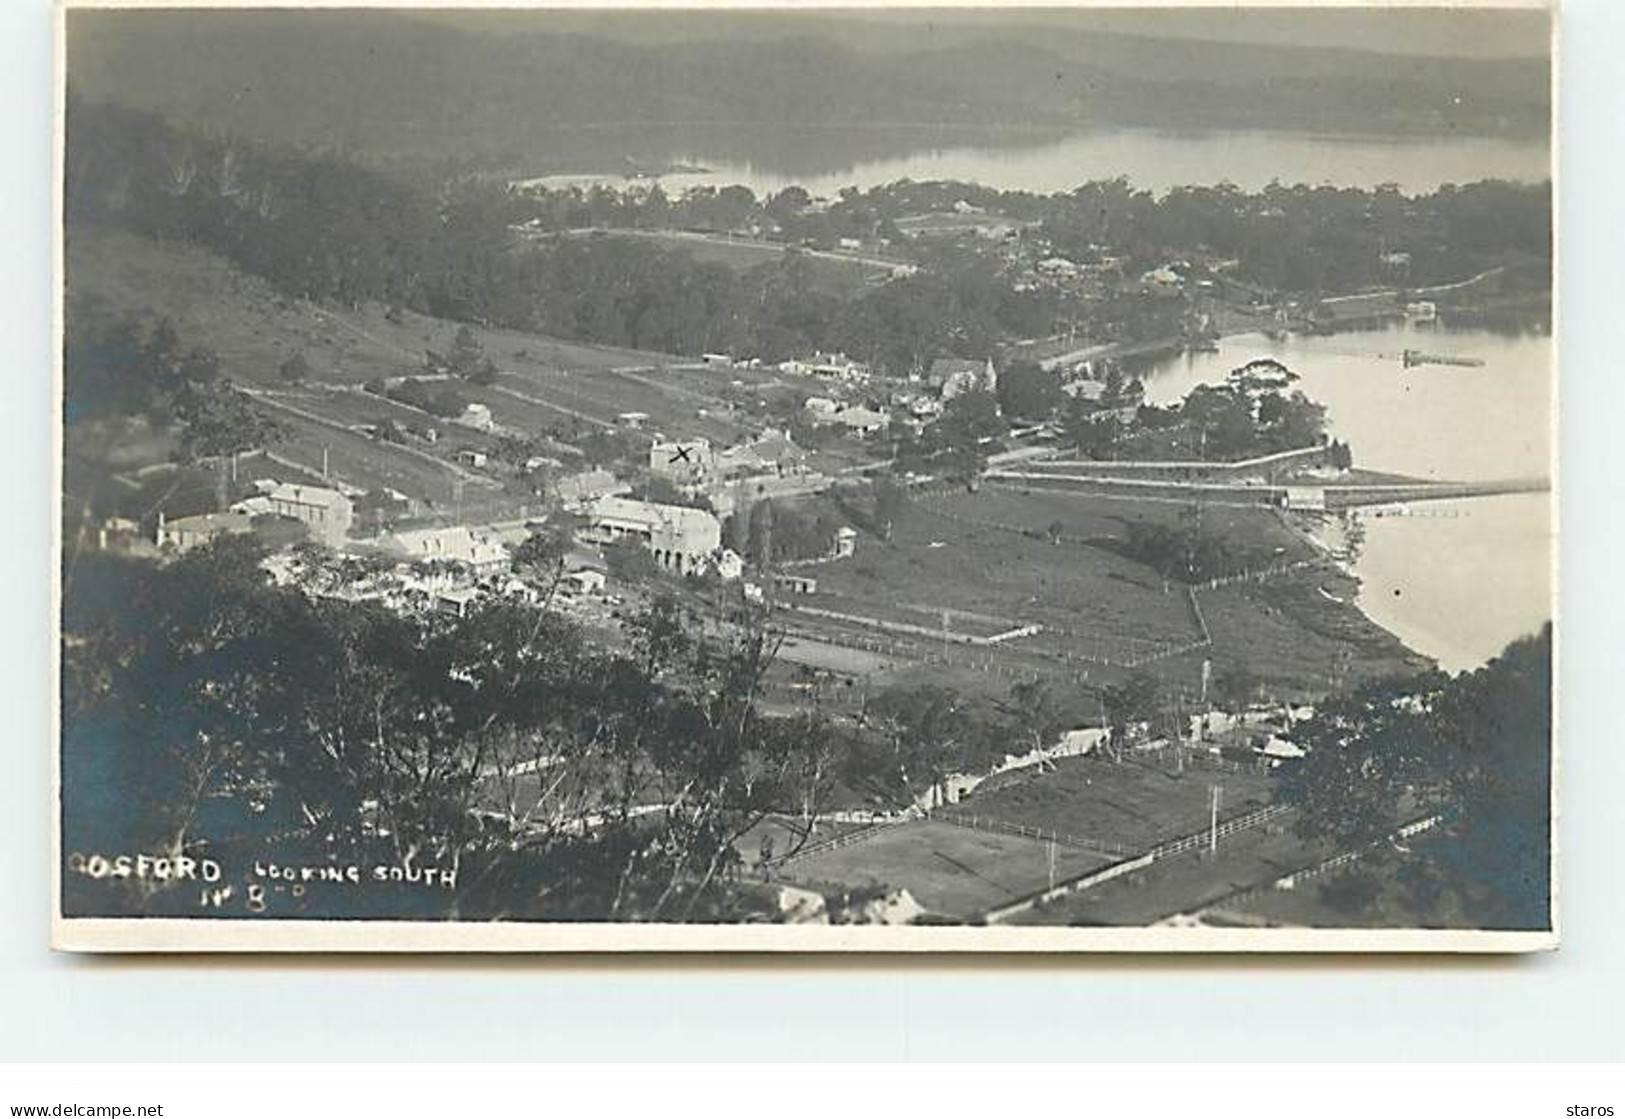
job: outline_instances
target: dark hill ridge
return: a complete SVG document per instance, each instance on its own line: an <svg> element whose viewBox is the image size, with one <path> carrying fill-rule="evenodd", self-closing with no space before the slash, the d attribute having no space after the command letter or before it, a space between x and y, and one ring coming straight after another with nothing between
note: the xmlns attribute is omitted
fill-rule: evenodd
<svg viewBox="0 0 1625 1119"><path fill-rule="evenodd" d="M1012 24L944 34L883 23L867 35L855 21L780 19L780 32L679 40L660 45L581 33L610 24L533 12L453 21L387 12L77 11L69 15L69 79L83 95L156 111L178 121L277 142L340 146L375 157L506 159L557 144L561 135L676 125L1024 127L1039 129L1121 125L1272 128L1389 133L1544 134L1549 120L1547 65L1542 59L1470 60L1153 38Z"/></svg>

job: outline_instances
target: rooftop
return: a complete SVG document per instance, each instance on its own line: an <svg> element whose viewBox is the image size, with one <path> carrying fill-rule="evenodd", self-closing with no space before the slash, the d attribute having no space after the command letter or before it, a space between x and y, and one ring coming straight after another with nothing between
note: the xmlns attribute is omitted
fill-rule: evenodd
<svg viewBox="0 0 1625 1119"><path fill-rule="evenodd" d="M263 488L264 484L260 483L265 496L272 500L298 504L322 506L332 508L348 507L352 504L350 498L337 490L295 483L275 482L267 489Z"/></svg>
<svg viewBox="0 0 1625 1119"><path fill-rule="evenodd" d="M717 527L716 517L706 510L647 502L615 496L604 496L593 504L594 518L619 520L651 527L662 526L685 534L705 531Z"/></svg>

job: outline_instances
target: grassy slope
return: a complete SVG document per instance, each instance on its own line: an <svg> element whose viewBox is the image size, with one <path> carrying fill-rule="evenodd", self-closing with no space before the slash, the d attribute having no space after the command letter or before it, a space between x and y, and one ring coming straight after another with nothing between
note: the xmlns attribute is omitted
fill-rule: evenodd
<svg viewBox="0 0 1625 1119"><path fill-rule="evenodd" d="M1139 503L1068 494L1022 494L984 489L981 493L921 496L912 501L888 545L865 537L854 560L817 567L820 607L893 618L900 607L949 607L1044 624L1048 632L1004 646L998 656L1016 666L1025 651L1117 656L1193 638L1196 632L1182 589L1113 549L1135 521L1173 525L1182 508L1172 503ZM1355 587L1349 578L1327 566L1255 584L1199 592L1214 644L1210 649L1154 662L1147 667L1171 690L1197 695L1204 656L1217 674L1229 665L1244 665L1278 696L1322 694L1331 685L1418 668L1421 662L1351 605ZM1268 511L1211 506L1203 516L1206 530L1221 534L1248 564L1312 558L1312 550ZM1121 671L1090 667L1086 691L1127 674ZM1057 520L1070 540L1051 545L1043 534ZM983 677L977 690L1008 688L1009 679ZM971 684L980 673L946 673Z"/></svg>
<svg viewBox="0 0 1625 1119"><path fill-rule="evenodd" d="M630 237L658 244L664 248L687 253L699 262L718 263L737 271L744 271L782 259L787 251L782 243L701 238L674 231L605 231L604 236ZM827 255L808 255L802 257L813 288L840 297L849 297L889 277L891 270L856 259L836 259Z"/></svg>
<svg viewBox="0 0 1625 1119"><path fill-rule="evenodd" d="M385 320L383 307L374 305L342 312L278 294L266 282L240 272L221 256L189 244L159 242L126 233L76 227L68 232L66 252L69 297L89 297L117 310L147 311L172 318L185 341L209 346L219 353L228 375L245 382L275 382L279 365L295 352L305 352L316 380L351 383L421 371L426 347L446 352L460 324L407 312L398 323ZM519 331L476 328L476 335L499 368L521 372L565 368L586 370L657 364L670 358L647 352L583 345Z"/></svg>
<svg viewBox="0 0 1625 1119"><path fill-rule="evenodd" d="M392 420L439 426L450 437L417 455L275 409L289 433L277 452L319 470L324 448L337 478L361 487L392 486L442 510L455 508L458 472L446 462L459 448L490 441L376 398L330 392L376 378L422 373L424 349L448 350L460 324L407 312L398 323L387 320L380 306L337 310L284 296L208 250L105 230L75 228L67 239L67 278L70 307L88 305L112 312L172 318L185 344L209 346L219 354L228 377L276 390L278 400L345 425ZM474 328L488 356L505 372L501 384L521 396L462 384L464 397L488 402L499 425L534 434L554 430L584 434L612 426L619 411L648 411L652 429L683 436L704 435L723 445L747 436L751 426L729 415L726 400L741 372L695 369L665 374L666 355L580 344L518 331ZM527 497L469 484L464 488L463 511L495 516L513 512ZM297 388L281 383L277 369L295 352L304 352L313 369L311 384Z"/></svg>
<svg viewBox="0 0 1625 1119"><path fill-rule="evenodd" d="M1182 771L1137 758L1121 765L1103 764L1098 758L1064 758L1048 773L1031 766L990 779L957 808L961 815L983 817L1142 850L1201 831L1209 822L1211 786L1224 786L1221 819L1232 819L1267 804L1271 798L1269 775L1255 771L1223 772L1192 767Z"/></svg>

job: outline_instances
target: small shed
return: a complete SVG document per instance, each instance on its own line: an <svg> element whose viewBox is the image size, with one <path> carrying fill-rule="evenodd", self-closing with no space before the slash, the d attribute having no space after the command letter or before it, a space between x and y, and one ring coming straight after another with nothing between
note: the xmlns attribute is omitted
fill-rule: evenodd
<svg viewBox="0 0 1625 1119"><path fill-rule="evenodd" d="M793 573L781 573L773 575L773 584L778 588L797 595L808 595L817 593L817 581L815 577Z"/></svg>

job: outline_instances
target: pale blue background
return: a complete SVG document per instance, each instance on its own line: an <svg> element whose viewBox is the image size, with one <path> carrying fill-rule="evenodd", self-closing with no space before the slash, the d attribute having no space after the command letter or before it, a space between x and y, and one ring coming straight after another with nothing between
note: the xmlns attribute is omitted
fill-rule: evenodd
<svg viewBox="0 0 1625 1119"><path fill-rule="evenodd" d="M51 528L49 391L51 16L40 0L0 0L5 129L0 187L5 323L1 457L7 495L0 686L7 718L0 810L0 1059L161 1060L256 1059L1127 1059L1608 1060L1622 1057L1625 942L1621 794L1625 789L1618 641L1625 599L1614 582L1625 546L1620 530L1621 366L1622 166L1625 11L1610 0L1575 0L1565 14L1562 114L1563 620L1562 630L1563 950L1552 956L1520 960L1104 959L1009 964L810 961L802 964L536 961L131 961L53 957L47 950L47 664L50 657L47 542Z"/></svg>

